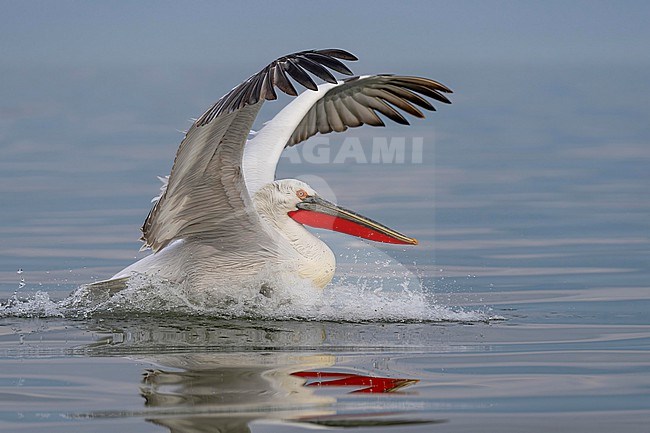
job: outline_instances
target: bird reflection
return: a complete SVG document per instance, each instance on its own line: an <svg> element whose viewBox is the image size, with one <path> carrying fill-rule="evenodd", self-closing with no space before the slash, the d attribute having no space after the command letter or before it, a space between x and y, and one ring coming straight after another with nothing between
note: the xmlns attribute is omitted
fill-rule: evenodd
<svg viewBox="0 0 650 433"><path fill-rule="evenodd" d="M347 413L346 418L339 418L336 413L336 396L321 396L317 389L324 387L341 389L341 394L352 393L390 393L414 384L418 380L384 377L367 374L326 371L321 369L335 367L336 357L329 355L308 355L304 356L273 353L223 354L205 353L161 356L155 358L156 364L165 365L166 369L148 369L144 372L141 391L146 406L164 416L148 418L150 422L167 427L172 433L213 432L250 432L250 423L256 420L282 420L287 422L347 426L376 425L394 425L398 420L380 420L385 414L377 413L373 418L363 413L363 420ZM402 420L399 424L421 422L412 420Z"/></svg>
<svg viewBox="0 0 650 433"><path fill-rule="evenodd" d="M357 367L352 370L345 365L346 356L313 350L326 339L332 339L338 347L353 345L351 338L358 341L354 326L344 324L290 323L266 325L229 321L222 323L189 322L172 326L145 320L121 323L123 330L111 325L109 335L98 339L94 346L86 348L86 353L102 356L119 354L154 366L144 370L139 389L144 401L144 410L135 412L150 422L165 427L172 433L205 433L209 432L250 433L252 423L280 423L305 427L317 425L335 427L385 426L441 422L437 420L415 418L405 410L402 401L394 405L383 398L381 408L368 400L372 394L402 393L418 379L395 377L377 370L368 371Z"/></svg>
<svg viewBox="0 0 650 433"><path fill-rule="evenodd" d="M330 365L334 362L334 357L323 355L297 356L272 353L267 354L253 353L204 353L200 354L165 355L155 357L154 362L164 368L145 370L141 390L146 406L163 416L150 418L149 421L166 426L172 432L250 432L249 423L257 419L277 419L294 418L300 414L308 416L317 416L329 414L328 406L335 402L334 398L317 396L311 389L303 386L305 380L291 374L297 370Z"/></svg>

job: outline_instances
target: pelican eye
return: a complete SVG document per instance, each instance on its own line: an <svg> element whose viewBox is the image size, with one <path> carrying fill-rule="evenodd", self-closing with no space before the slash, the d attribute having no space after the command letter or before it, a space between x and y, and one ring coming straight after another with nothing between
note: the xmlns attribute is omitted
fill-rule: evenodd
<svg viewBox="0 0 650 433"><path fill-rule="evenodd" d="M299 199L302 200L303 200L310 196L309 195L304 189L299 189L301 190L296 191L296 194Z"/></svg>

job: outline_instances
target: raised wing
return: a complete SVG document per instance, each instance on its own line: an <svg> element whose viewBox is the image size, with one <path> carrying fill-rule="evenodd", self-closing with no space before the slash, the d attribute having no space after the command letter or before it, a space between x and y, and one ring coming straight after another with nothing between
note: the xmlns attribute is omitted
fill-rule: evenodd
<svg viewBox="0 0 650 433"><path fill-rule="evenodd" d="M239 247L245 246L248 239L252 244L259 240L261 228L242 177L242 157L244 145L252 125L264 101L278 98L273 87L291 95L297 94L288 76L307 88L316 90L316 86L308 72L328 82L337 82L328 68L340 73L351 74L350 70L339 60L356 60L355 56L343 50L331 49L299 52L279 58L222 97L194 123L179 146L166 189L152 208L142 227L144 246L158 251L175 239L194 237L209 241L217 241L225 249L230 242Z"/></svg>
<svg viewBox="0 0 650 433"><path fill-rule="evenodd" d="M399 110L420 118L425 116L419 108L435 111L434 107L425 97L429 97L443 103L451 103L444 94L453 92L441 83L427 78L391 75L373 75L352 78L333 84L328 83L318 86L318 92L304 92L267 123L246 146L244 157L244 172L248 189L252 193L274 179L277 163L284 148L297 144L318 133L342 132L351 127L357 127L365 124L373 126L386 126L379 113L396 122L408 125L408 121Z"/></svg>
<svg viewBox="0 0 650 433"><path fill-rule="evenodd" d="M443 93L452 93L450 89L438 82L427 78L404 76L377 75L362 77L354 77L344 81L342 85L330 89L323 98L319 99L298 124L291 136L287 141L286 146L292 146L301 142L318 133L342 132L351 127L358 127L365 124L373 126L386 126L378 114L382 114L388 118L400 124L409 125L408 121L396 108L419 118L426 117L417 107L435 112L435 107L421 96L426 96L447 104L451 103Z"/></svg>

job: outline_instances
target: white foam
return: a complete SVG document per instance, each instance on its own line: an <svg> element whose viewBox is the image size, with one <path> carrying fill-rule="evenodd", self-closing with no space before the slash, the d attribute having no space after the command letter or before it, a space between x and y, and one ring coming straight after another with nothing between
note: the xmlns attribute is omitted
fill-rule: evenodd
<svg viewBox="0 0 650 433"><path fill-rule="evenodd" d="M437 304L431 290L422 287L420 281L406 280L396 285L394 279L387 279L378 284L376 280L355 279L354 285L341 278L323 290L317 289L301 281L276 289L268 296L257 292L242 290L237 297L230 296L219 298L216 293L197 297L185 288L144 276L137 276L129 281L128 288L111 296L106 293L96 293L91 286L83 285L67 298L57 302L51 300L48 292L38 292L33 296L22 299L15 297L4 303L0 303L0 317L68 317L91 316L98 314L118 314L141 313L200 315L218 318L243 318L267 320L295 320L361 322L438 322L442 321L465 322L487 321L493 318L486 311L466 310Z"/></svg>
<svg viewBox="0 0 650 433"><path fill-rule="evenodd" d="M0 317L65 317L64 313L60 308L60 303L51 300L49 294L43 291L38 291L33 295L24 299L20 298L15 294L4 303L0 300Z"/></svg>

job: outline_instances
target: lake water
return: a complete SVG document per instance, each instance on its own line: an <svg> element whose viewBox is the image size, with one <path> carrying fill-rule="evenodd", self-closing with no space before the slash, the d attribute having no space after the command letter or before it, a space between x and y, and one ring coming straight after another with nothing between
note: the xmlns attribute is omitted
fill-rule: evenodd
<svg viewBox="0 0 650 433"><path fill-rule="evenodd" d="M333 233L320 233L338 256L337 278L322 294L289 289L281 300L261 299L218 309L180 310L172 288L128 294L94 306L75 306L65 299L82 284L109 277L144 254L138 252L139 227L159 186L154 176L168 173L183 124L242 77L234 73L215 82L208 71L185 68L158 70L101 69L17 73L6 65L2 123L0 262L0 427L2 431L298 432L318 427L335 430L364 426L368 431L451 432L649 432L650 418L650 114L648 66L595 64L591 65L481 65L421 67L418 73L435 77L456 90L453 102L409 128L361 129L347 133L368 149L375 139L402 137L407 148L421 138L424 146L421 161L367 163L359 157L324 165L283 158L278 177L301 177L340 203L421 240L419 246L406 248L371 244ZM332 137L330 160L344 144L344 136ZM205 83L215 83L215 94L206 94Z"/></svg>

